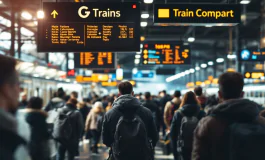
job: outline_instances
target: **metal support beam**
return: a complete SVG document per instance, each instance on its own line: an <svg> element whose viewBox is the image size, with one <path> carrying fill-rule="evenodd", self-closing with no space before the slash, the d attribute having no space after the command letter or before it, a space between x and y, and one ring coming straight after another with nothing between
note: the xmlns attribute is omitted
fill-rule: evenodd
<svg viewBox="0 0 265 160"><path fill-rule="evenodd" d="M13 58L15 55L15 11L13 6L11 6L11 43L10 50L10 54Z"/></svg>

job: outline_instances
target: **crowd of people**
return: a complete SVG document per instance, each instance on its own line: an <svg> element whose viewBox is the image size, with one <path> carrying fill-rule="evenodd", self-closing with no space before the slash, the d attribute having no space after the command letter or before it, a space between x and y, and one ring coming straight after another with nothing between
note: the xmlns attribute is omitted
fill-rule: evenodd
<svg viewBox="0 0 265 160"><path fill-rule="evenodd" d="M121 82L118 86L118 94L102 95L91 94L79 101L77 92L72 92L67 96L63 88L59 88L52 99L44 106L42 97L31 97L28 101L24 93L21 103L17 102L20 94L18 74L16 70L16 60L0 55L0 134L0 159L7 160L52 160L49 140L54 140L57 151L56 160L74 160L74 157L79 155L79 142L85 139L89 139L91 153L98 154L98 144L102 138L103 144L110 148L109 160L149 160L154 159L154 149L157 144L162 145L159 140L164 138L159 136L159 132L171 142L167 143L176 160L247 160L251 159L260 160L264 159L263 155L265 140L265 110L259 104L243 98L244 77L239 73L229 72L222 74L219 78L219 87L218 98L214 95L207 97L203 94L203 89L199 87L182 95L177 89L171 97L166 91L160 91L157 97L148 92L135 94L131 82Z"/></svg>

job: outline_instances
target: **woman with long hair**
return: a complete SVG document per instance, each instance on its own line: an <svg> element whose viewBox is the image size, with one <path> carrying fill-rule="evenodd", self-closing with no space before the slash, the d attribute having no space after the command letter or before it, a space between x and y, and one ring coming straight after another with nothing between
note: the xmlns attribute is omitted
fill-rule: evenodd
<svg viewBox="0 0 265 160"><path fill-rule="evenodd" d="M192 144L193 132L199 120L205 116L205 112L201 110L201 106L200 106L195 94L194 93L190 91L185 94L180 105L180 108L175 113L172 121L170 134L171 136L172 144L173 148L173 152L175 160L191 160Z"/></svg>

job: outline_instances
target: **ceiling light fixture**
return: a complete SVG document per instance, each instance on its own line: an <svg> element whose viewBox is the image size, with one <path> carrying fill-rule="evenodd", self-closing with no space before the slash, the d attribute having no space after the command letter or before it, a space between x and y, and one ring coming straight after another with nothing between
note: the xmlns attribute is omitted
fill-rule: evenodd
<svg viewBox="0 0 265 160"><path fill-rule="evenodd" d="M0 0L0 4L4 3Z"/></svg>
<svg viewBox="0 0 265 160"><path fill-rule="evenodd" d="M201 64L201 68L206 68L207 66L207 64Z"/></svg>
<svg viewBox="0 0 265 160"><path fill-rule="evenodd" d="M40 11L37 11L37 18L39 19L43 19L44 17L44 12L42 10L38 10Z"/></svg>
<svg viewBox="0 0 265 160"><path fill-rule="evenodd" d="M238 57L236 55L228 54L227 57L229 59L236 59Z"/></svg>
<svg viewBox="0 0 265 160"><path fill-rule="evenodd" d="M224 62L224 58L217 58L216 61L217 63L221 63Z"/></svg>
<svg viewBox="0 0 265 160"><path fill-rule="evenodd" d="M252 0L241 0L240 4L249 4L251 1Z"/></svg>
<svg viewBox="0 0 265 160"><path fill-rule="evenodd" d="M190 73L194 73L195 71L196 70L192 68L188 71L190 71Z"/></svg>
<svg viewBox="0 0 265 160"><path fill-rule="evenodd" d="M213 26L211 25L207 25L204 27L208 27L209 28Z"/></svg>
<svg viewBox="0 0 265 160"><path fill-rule="evenodd" d="M185 75L187 75L191 73L189 72L191 71L187 70L185 71Z"/></svg>
<svg viewBox="0 0 265 160"><path fill-rule="evenodd" d="M200 67L195 67L195 70L198 70L196 71L200 70Z"/></svg>
<svg viewBox="0 0 265 160"><path fill-rule="evenodd" d="M23 11L21 14L22 17L27 20L31 20L32 18L32 16L29 12Z"/></svg>
<svg viewBox="0 0 265 160"><path fill-rule="evenodd" d="M136 60L137 59L141 58L141 55L137 54L138 55L135 55Z"/></svg>
<svg viewBox="0 0 265 160"><path fill-rule="evenodd" d="M208 64L210 66L211 66L215 63L213 61L209 61Z"/></svg>
<svg viewBox="0 0 265 160"><path fill-rule="evenodd" d="M140 62L140 59L135 59L134 63L137 64L141 63Z"/></svg>
<svg viewBox="0 0 265 160"><path fill-rule="evenodd" d="M144 3L149 4L153 3L153 0L144 0Z"/></svg>
<svg viewBox="0 0 265 160"><path fill-rule="evenodd" d="M141 24L141 27L146 27L148 23L146 22L141 22L140 26Z"/></svg>
<svg viewBox="0 0 265 160"><path fill-rule="evenodd" d="M142 15L141 13L141 18L145 19L149 18L149 14L147 13L143 13Z"/></svg>
<svg viewBox="0 0 265 160"><path fill-rule="evenodd" d="M187 41L190 42L194 42L195 41L195 37L189 37Z"/></svg>

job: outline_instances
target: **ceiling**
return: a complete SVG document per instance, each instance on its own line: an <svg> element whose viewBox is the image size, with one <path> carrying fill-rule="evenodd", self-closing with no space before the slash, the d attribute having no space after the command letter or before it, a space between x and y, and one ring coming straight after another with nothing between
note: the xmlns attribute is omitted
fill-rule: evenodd
<svg viewBox="0 0 265 160"><path fill-rule="evenodd" d="M140 20L143 21L148 22L148 26L141 29L141 36L144 36L146 41L166 41L170 40L177 41L182 40L184 43L190 35L194 32L196 41L190 44L192 54L193 64L194 66L196 62L205 62L210 60L214 60L219 57L225 57L229 50L229 30L232 28L233 38L235 40L236 34L236 27L228 27L221 26L208 28L204 26L197 27L191 26L160 26L153 23L153 4L146 4L141 0L141 7L142 13L149 13L150 18ZM260 37L261 5L261 0L252 0L250 4L246 5L241 5L242 9L242 22L239 26L239 37L243 47L258 47ZM19 7L22 11L26 10L32 15L36 15L37 10L41 9L41 0L2 0L4 4L0 4L0 16L1 16L7 19L11 19L10 12L12 4ZM154 3L216 3L221 4L228 3L235 3L241 0L154 0ZM130 69L135 67L134 60L135 53L118 53L118 63L124 68ZM37 34L36 17L33 16L32 20L21 20L21 26L26 28L36 34L32 37L26 36L21 37L27 39L34 40ZM147 66L137 65L138 68L150 69L154 69L158 67L162 67L166 68L166 66ZM10 27L0 24L0 34L2 30L9 31ZM40 58L45 58L45 55L35 52L31 53ZM116 1L120 2L120 0L98 0L99 2L108 1L106 2ZM75 0L58 0L58 2L66 2L73 1ZM43 0L43 2L55 2L55 0ZM83 0L83 2L92 2L97 0ZM183 66L179 69L186 69L188 66ZM133 1L138 2L137 0L123 0L132 2ZM233 48L235 48L235 41L233 42Z"/></svg>

